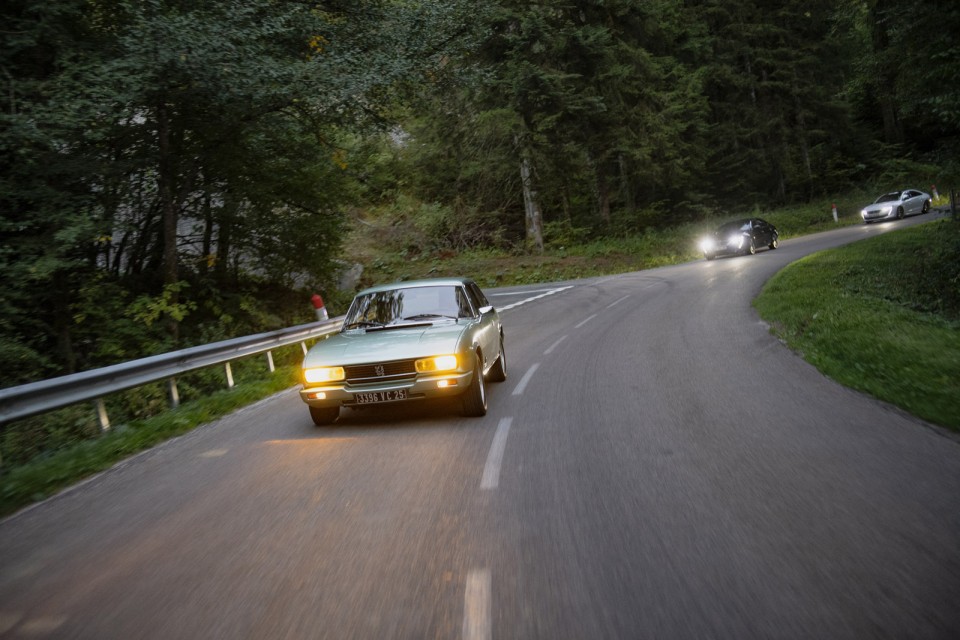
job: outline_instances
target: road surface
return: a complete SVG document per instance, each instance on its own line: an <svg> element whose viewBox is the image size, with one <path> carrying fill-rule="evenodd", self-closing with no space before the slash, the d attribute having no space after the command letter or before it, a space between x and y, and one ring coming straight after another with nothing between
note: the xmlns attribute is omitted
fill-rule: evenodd
<svg viewBox="0 0 960 640"><path fill-rule="evenodd" d="M588 280L488 291L504 317L509 380L488 387L490 410L485 418L460 418L455 406L403 405L362 412L345 410L336 426L316 429L293 389L164 444L0 523L0 636L14 638L289 638L409 639L573 638L960 638L960 439L827 379L777 342L749 305L766 280L785 265L808 253L930 219L925 216L889 224L847 228L783 242L777 251Z"/></svg>

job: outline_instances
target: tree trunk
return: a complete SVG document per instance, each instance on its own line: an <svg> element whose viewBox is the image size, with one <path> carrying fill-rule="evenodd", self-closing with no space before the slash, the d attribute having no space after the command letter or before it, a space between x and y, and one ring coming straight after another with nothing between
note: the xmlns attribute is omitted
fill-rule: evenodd
<svg viewBox="0 0 960 640"><path fill-rule="evenodd" d="M902 143L904 139L903 128L899 118L895 93L896 79L895 67L891 59L889 36L885 22L888 18L885 14L883 0L878 0L870 10L870 14L873 21L872 39L877 72L875 82L875 87L879 102L883 124L885 141L889 143Z"/></svg>
<svg viewBox="0 0 960 640"><path fill-rule="evenodd" d="M162 238L163 248L162 257L163 281L165 288L178 283L178 249L177 240L178 218L178 206L175 200L175 166L170 141L170 128L168 106L161 98L157 107L157 128L159 157L158 168L158 191L162 220ZM168 330L175 343L178 339L179 324L174 318L168 318L167 323ZM171 291L170 304L177 305L179 295L175 288Z"/></svg>
<svg viewBox="0 0 960 640"><path fill-rule="evenodd" d="M636 204L630 179L628 163L626 156L622 152L618 154L618 164L620 175L620 188L625 204L627 210L631 212L636 209Z"/></svg>
<svg viewBox="0 0 960 640"><path fill-rule="evenodd" d="M544 246L543 239L543 225L538 193L537 193L532 176L532 163L530 157L530 150L526 147L521 148L521 157L520 170L525 210L526 239L539 253L543 253Z"/></svg>

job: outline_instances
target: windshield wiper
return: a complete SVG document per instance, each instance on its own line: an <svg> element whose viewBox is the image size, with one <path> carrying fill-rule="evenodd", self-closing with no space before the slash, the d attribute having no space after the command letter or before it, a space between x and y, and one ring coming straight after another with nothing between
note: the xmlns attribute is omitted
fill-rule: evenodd
<svg viewBox="0 0 960 640"><path fill-rule="evenodd" d="M458 317L442 314L425 313L427 314L417 314L409 316L404 317L401 319L405 321L408 320L426 319L437 318L445 318L449 319L458 320Z"/></svg>
<svg viewBox="0 0 960 640"><path fill-rule="evenodd" d="M346 330L355 328L366 327L381 327L384 325L382 323L367 321L356 321L342 327Z"/></svg>

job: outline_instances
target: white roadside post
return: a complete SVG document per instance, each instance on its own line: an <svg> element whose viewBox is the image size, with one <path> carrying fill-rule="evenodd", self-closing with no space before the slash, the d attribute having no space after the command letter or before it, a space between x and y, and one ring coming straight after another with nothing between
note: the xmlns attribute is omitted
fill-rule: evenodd
<svg viewBox="0 0 960 640"><path fill-rule="evenodd" d="M838 215L837 208L836 203L832 204L832 215L835 223L838 223Z"/></svg>
<svg viewBox="0 0 960 640"><path fill-rule="evenodd" d="M328 313L323 302L322 297L318 294L313 294L311 301L315 309L318 321L325 321L329 319Z"/></svg>

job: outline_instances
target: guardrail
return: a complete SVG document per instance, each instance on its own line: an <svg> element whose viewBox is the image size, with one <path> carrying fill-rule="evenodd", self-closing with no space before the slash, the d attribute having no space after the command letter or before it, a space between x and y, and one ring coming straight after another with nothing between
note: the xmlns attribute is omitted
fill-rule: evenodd
<svg viewBox="0 0 960 640"><path fill-rule="evenodd" d="M154 382L167 381L171 407L179 406L176 377L188 372L220 364L224 364L228 388L234 387L230 362L249 356L267 353L270 372L274 370L272 349L299 343L306 354L306 340L326 336L339 330L343 317L301 325L290 328L193 347L97 369L7 388L0 390L0 424L46 412L84 401L95 401L101 430L108 430L110 425L103 398L110 394Z"/></svg>

